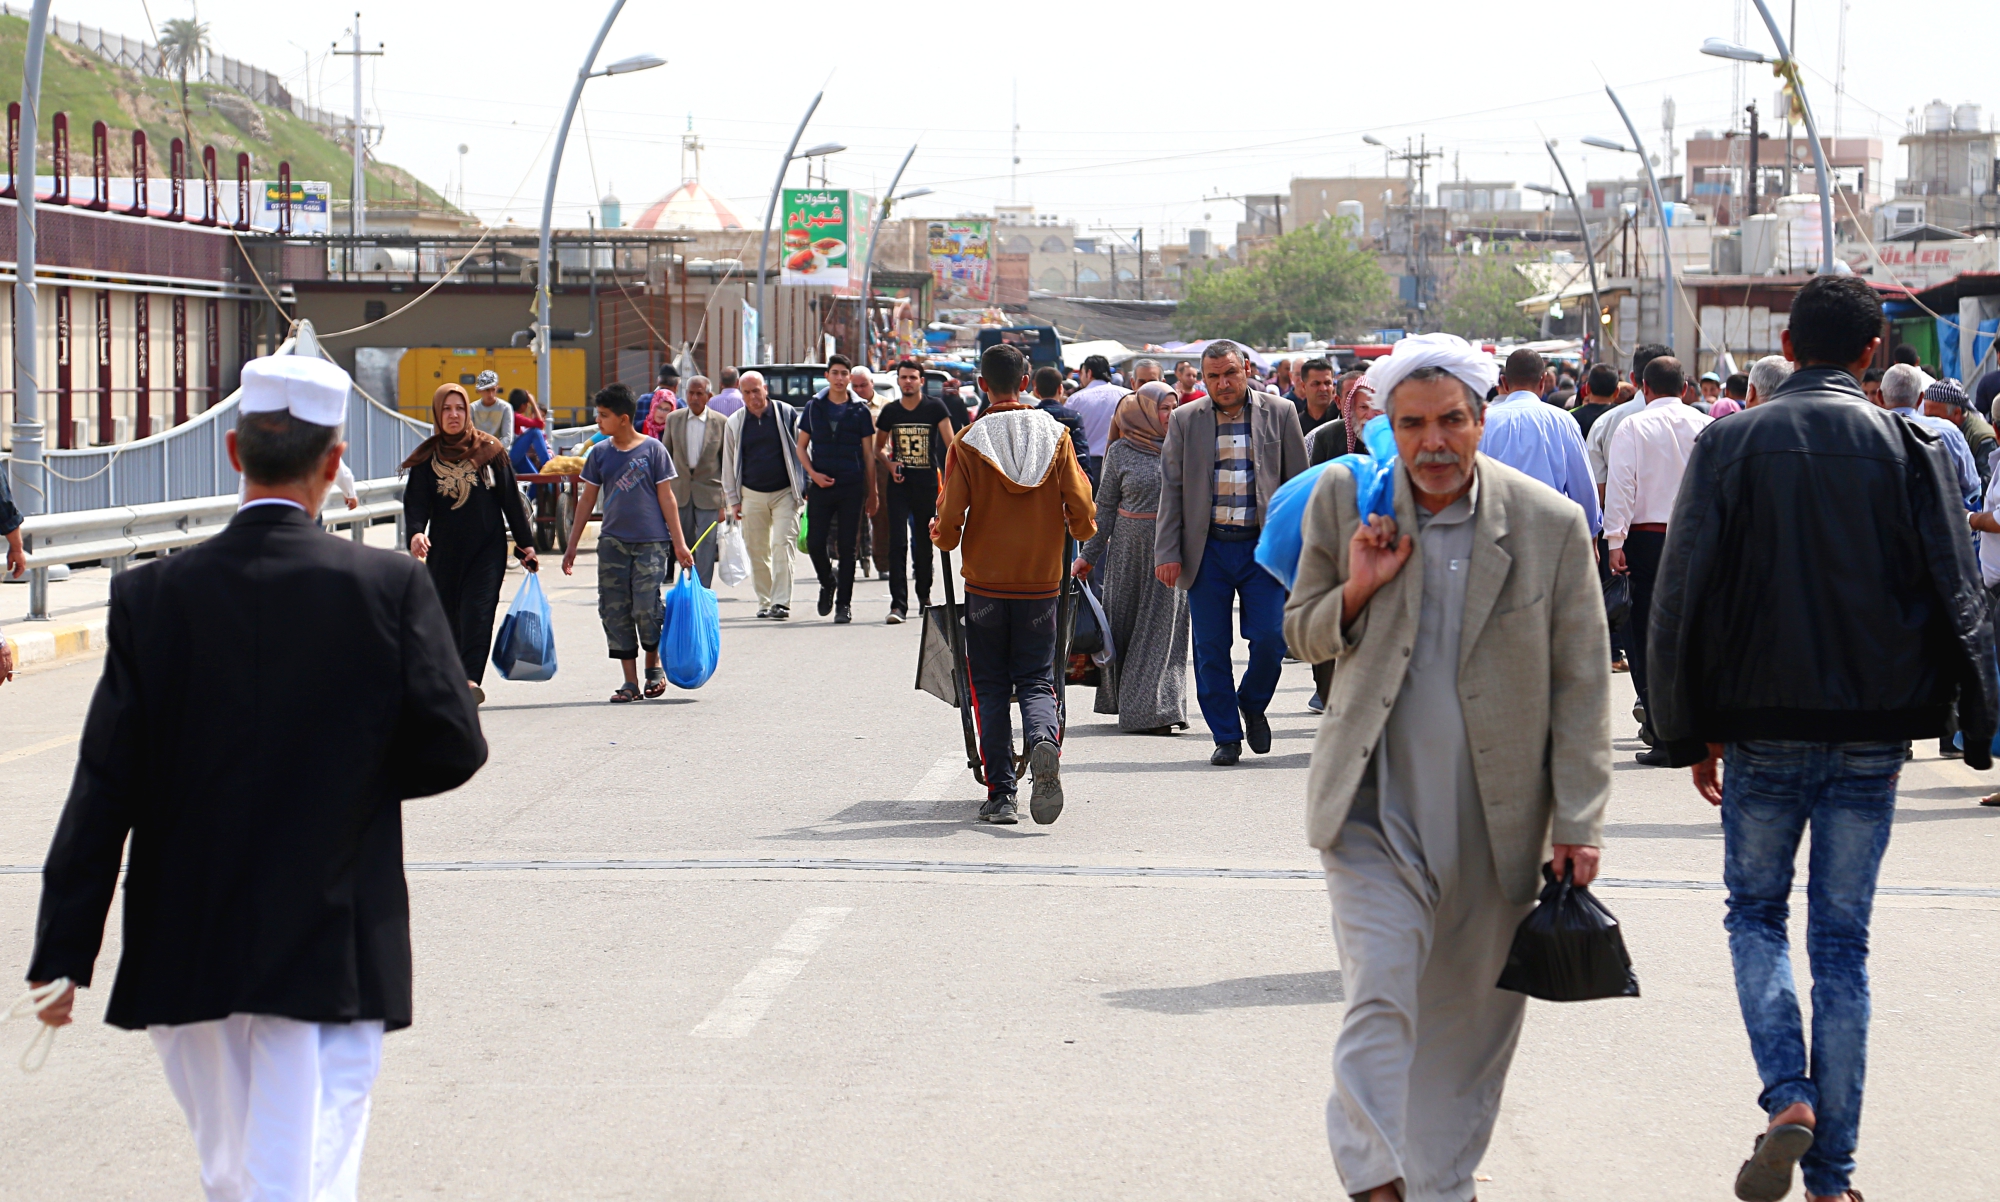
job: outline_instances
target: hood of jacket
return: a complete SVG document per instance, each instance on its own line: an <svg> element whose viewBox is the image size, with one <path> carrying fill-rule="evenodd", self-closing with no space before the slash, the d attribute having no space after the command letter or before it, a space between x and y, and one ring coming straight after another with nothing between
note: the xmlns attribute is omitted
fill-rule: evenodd
<svg viewBox="0 0 2000 1202"><path fill-rule="evenodd" d="M1024 493L1037 488L1047 476L1054 460L1059 442L1067 434L1062 425L1046 412L1025 406L985 412L958 437L957 445L978 454L1001 474L1009 492Z"/></svg>

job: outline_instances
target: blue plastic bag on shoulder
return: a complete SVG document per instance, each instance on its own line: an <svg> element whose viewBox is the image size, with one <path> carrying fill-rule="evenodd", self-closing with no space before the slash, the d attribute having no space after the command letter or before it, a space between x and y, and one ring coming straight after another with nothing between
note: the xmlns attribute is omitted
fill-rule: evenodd
<svg viewBox="0 0 2000 1202"><path fill-rule="evenodd" d="M692 690L702 687L714 673L719 661L720 639L719 615L716 593L702 585L695 570L684 568L673 586L666 591L663 608L664 624L660 650L668 681L679 688Z"/></svg>
<svg viewBox="0 0 2000 1202"><path fill-rule="evenodd" d="M530 572L522 583L501 623L491 654L491 661L503 678L512 681L547 681L557 673L557 661L550 608L535 573Z"/></svg>
<svg viewBox="0 0 2000 1202"><path fill-rule="evenodd" d="M1311 467L1284 483L1274 495L1253 557L1290 592L1294 585L1303 545L1303 518L1312 493L1325 469L1342 466L1355 478L1358 511L1364 516L1393 516L1393 475L1396 451L1387 417L1378 415L1363 426L1363 443L1370 453L1352 453Z"/></svg>

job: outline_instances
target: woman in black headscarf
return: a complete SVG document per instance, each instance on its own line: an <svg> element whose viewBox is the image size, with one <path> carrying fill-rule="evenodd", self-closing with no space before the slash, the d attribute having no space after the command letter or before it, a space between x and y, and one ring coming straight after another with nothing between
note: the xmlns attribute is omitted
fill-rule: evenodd
<svg viewBox="0 0 2000 1202"><path fill-rule="evenodd" d="M409 472L404 499L410 553L424 562L445 610L469 684L481 702L485 699L481 683L490 647L500 585L505 572L506 534L511 527L515 553L530 571L538 570L532 530L506 450L495 437L471 426L467 393L458 383L443 384L433 398L434 432L401 465Z"/></svg>

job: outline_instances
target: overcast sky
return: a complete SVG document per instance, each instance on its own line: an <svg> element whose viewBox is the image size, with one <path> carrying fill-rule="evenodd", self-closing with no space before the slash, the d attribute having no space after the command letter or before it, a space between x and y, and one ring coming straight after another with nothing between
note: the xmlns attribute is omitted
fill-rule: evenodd
<svg viewBox="0 0 2000 1202"><path fill-rule="evenodd" d="M829 161L832 184L881 188L913 139L921 142L903 185L936 189L903 209L906 215L953 215L1015 200L1088 226L1145 227L1149 243L1207 225L1225 245L1242 210L1230 194L1282 191L1294 175L1381 174L1382 152L1361 142L1366 132L1398 145L1421 136L1446 153L1431 178L1551 180L1536 128L1557 140L1575 180L1631 173L1631 157L1583 148L1581 135L1626 136L1602 86L1616 86L1650 148L1660 153L1662 98L1677 102L1676 140L1731 122L1732 67L1697 51L1706 36L1732 37L1741 7L1747 45L1772 48L1749 0L1687 0L1678 4L1551 0L1526 6L1439 0L1353 7L1279 0L1243 10L1172 0L1142 6L1098 0L951 5L894 0L830 10L798 4L633 2L614 26L599 63L647 51L668 58L666 68L590 82L557 187L557 224L580 225L593 198L614 187L631 217L681 180L680 136L691 118L705 145L701 180L756 225L785 141L816 89L826 89L803 144L838 139L851 148ZM535 222L552 134L575 73L608 4L487 0L475 5L424 2L361 8L363 40L387 45L363 75L369 118L387 126L378 154L456 195L460 143L469 145L467 205L485 218ZM1989 0L1847 0L1847 90L1841 132L1885 138L1890 179L1906 173L1899 137L1908 108L1933 99L1994 105ZM351 60L325 54L353 19L345 5L206 0L198 7L216 50L272 70L324 108L352 109ZM1797 0L1797 49L1823 133L1833 132L1840 0ZM137 0L56 0L56 15L148 38L147 8ZM1765 67L1744 67L1746 96L1768 112L1776 84ZM1009 179L1009 132L1018 88L1019 176ZM149 0L154 21L189 14L178 0ZM1769 0L1785 22L1790 0Z"/></svg>

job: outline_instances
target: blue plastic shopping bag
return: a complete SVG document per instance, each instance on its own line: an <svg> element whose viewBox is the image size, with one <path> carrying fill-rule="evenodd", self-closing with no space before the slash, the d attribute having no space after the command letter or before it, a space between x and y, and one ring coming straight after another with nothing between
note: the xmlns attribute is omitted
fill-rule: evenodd
<svg viewBox="0 0 2000 1202"><path fill-rule="evenodd" d="M526 576L501 623L490 659L503 678L512 681L547 681L557 672L557 657L553 635L551 611L536 574L531 572Z"/></svg>
<svg viewBox="0 0 2000 1202"><path fill-rule="evenodd" d="M714 673L719 661L720 639L719 613L715 593L701 584L697 573L689 569L682 571L674 585L666 591L664 602L664 625L660 649L668 680L678 688L699 689Z"/></svg>
<svg viewBox="0 0 2000 1202"><path fill-rule="evenodd" d="M1273 497L1255 552L1255 559L1289 591L1294 585L1303 544L1303 518L1313 490L1326 469L1338 466L1347 469L1356 481L1357 510L1364 516L1393 516L1393 472L1395 464L1395 444L1386 416L1376 416L1363 427L1363 442L1370 453L1353 453L1310 467L1282 485Z"/></svg>

